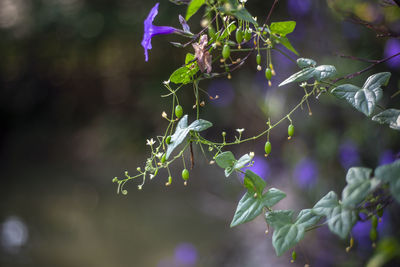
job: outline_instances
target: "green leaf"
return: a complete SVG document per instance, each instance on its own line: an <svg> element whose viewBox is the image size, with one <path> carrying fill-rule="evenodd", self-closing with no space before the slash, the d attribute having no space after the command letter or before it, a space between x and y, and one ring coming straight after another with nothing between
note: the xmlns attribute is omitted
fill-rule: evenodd
<svg viewBox="0 0 400 267"><path fill-rule="evenodd" d="M339 203L338 198L335 192L331 191L319 201L317 203L312 210L316 215L325 216L327 217L328 226L331 231L339 236L343 239L348 235L357 220L357 214L354 210L348 209L344 207Z"/></svg>
<svg viewBox="0 0 400 267"><path fill-rule="evenodd" d="M362 88L356 86L351 84L347 84L341 85L337 87L332 90L332 94L340 99L344 99L352 105L358 110L368 116L372 114L376 106L376 102L380 100L383 94L381 86L386 85L388 82L391 74L388 72L382 72L370 76L364 84Z"/></svg>
<svg viewBox="0 0 400 267"><path fill-rule="evenodd" d="M198 67L197 62L193 61L196 57L192 54L187 52L185 59L185 66L179 68L172 73L169 79L172 82L177 84L181 83L186 84L191 82L194 75L198 72L199 68Z"/></svg>
<svg viewBox="0 0 400 267"><path fill-rule="evenodd" d="M287 49L297 55L299 55L299 54L296 50L292 45L287 37L283 36L276 36L275 34L275 37L279 42L280 43Z"/></svg>
<svg viewBox="0 0 400 267"><path fill-rule="evenodd" d="M188 115L184 115L179 121L174 133L171 137L171 139L170 143L167 148L166 157L166 159L168 159L170 155L176 147L182 143L189 133L191 131L199 132L204 130L207 129L212 126L212 123L205 120L200 119L195 121L191 124L188 127Z"/></svg>
<svg viewBox="0 0 400 267"><path fill-rule="evenodd" d="M275 22L271 23L270 27L270 31L275 34L278 34L282 36L285 36L290 33L294 31L296 24L296 22L294 21L286 21L282 22Z"/></svg>
<svg viewBox="0 0 400 267"><path fill-rule="evenodd" d="M228 3L217 9L220 11L228 15L232 15L238 19L249 22L255 25L256 26L258 26L257 22L255 21L251 15L242 4L240 6L236 0L228 0Z"/></svg>
<svg viewBox="0 0 400 267"><path fill-rule="evenodd" d="M244 154L246 155L243 155L240 159L236 161L234 165L234 169L242 169L247 164L250 162L251 162L252 158L249 154Z"/></svg>
<svg viewBox="0 0 400 267"><path fill-rule="evenodd" d="M266 207L271 208L281 200L286 197L286 194L283 192L275 188L270 188L267 192L263 194L262 199L265 208Z"/></svg>
<svg viewBox="0 0 400 267"><path fill-rule="evenodd" d="M261 197L263 191L266 186L266 182L263 179L253 172L249 170L246 170L244 181L244 184L250 193L254 192L258 194Z"/></svg>
<svg viewBox="0 0 400 267"><path fill-rule="evenodd" d="M254 194L250 192L246 192L246 193L239 202L233 219L231 223L230 227L234 227L238 225L252 220L258 216L262 212L263 204L262 200L258 197L254 197Z"/></svg>
<svg viewBox="0 0 400 267"><path fill-rule="evenodd" d="M311 209L301 210L295 222L292 222L293 211L287 210L281 210L269 212L266 215L266 220L274 229L272 241L275 250L277 255L280 256L286 251L294 246L301 241L304 236L306 228L315 225L319 221L321 217L313 213Z"/></svg>
<svg viewBox="0 0 400 267"><path fill-rule="evenodd" d="M311 78L315 78L315 80L319 81L332 77L337 74L336 73L336 69L334 66L330 65L321 65L317 67L307 67L292 75L281 83L279 86L294 82L301 82L306 81ZM309 62L310 65L313 62Z"/></svg>
<svg viewBox="0 0 400 267"><path fill-rule="evenodd" d="M396 109L388 109L372 117L372 120L382 124L389 124L389 127L396 130L400 130L400 110Z"/></svg>
<svg viewBox="0 0 400 267"><path fill-rule="evenodd" d="M383 165L378 167L375 171L375 174L376 178L384 182L389 183L390 190L393 196L399 203L400 201L400 160L396 160L396 161L390 164Z"/></svg>
<svg viewBox="0 0 400 267"><path fill-rule="evenodd" d="M347 184L342 193L342 206L354 207L361 203L370 192L375 189L379 182L375 179L370 179L372 173L372 169L360 167L353 167L348 170L346 177Z"/></svg>
<svg viewBox="0 0 400 267"><path fill-rule="evenodd" d="M217 155L215 159L218 166L222 168L232 167L234 164L236 160L232 152L228 151L222 153L218 155Z"/></svg>
<svg viewBox="0 0 400 267"><path fill-rule="evenodd" d="M297 61L297 65L301 68L314 67L316 66L316 62L314 60L306 58L298 58Z"/></svg>
<svg viewBox="0 0 400 267"><path fill-rule="evenodd" d="M201 7L205 2L205 0L192 0L189 5L187 9L186 16L186 20L188 21L192 15L194 15Z"/></svg>
<svg viewBox="0 0 400 267"><path fill-rule="evenodd" d="M313 226L320 220L322 216L316 214L312 212L312 209L304 209L299 213L295 223L300 226L306 229L307 228Z"/></svg>
<svg viewBox="0 0 400 267"><path fill-rule="evenodd" d="M221 35L218 39L221 40L219 39L224 39L228 37L237 27L236 24L235 26L236 21L234 21L230 23L224 31L223 31Z"/></svg>
<svg viewBox="0 0 400 267"><path fill-rule="evenodd" d="M285 226L285 225L292 224L292 219L294 211L290 210L274 210L276 211L267 212L265 218L268 224L276 230Z"/></svg>

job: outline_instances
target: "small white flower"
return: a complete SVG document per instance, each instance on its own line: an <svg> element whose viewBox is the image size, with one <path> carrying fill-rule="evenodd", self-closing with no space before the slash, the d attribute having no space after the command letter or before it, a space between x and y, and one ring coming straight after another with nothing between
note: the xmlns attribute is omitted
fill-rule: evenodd
<svg viewBox="0 0 400 267"><path fill-rule="evenodd" d="M252 159L255 155L255 153L254 152L250 152L249 155Z"/></svg>
<svg viewBox="0 0 400 267"><path fill-rule="evenodd" d="M152 174L150 174L149 178L150 176L150 180L154 178L154 175Z"/></svg>
<svg viewBox="0 0 400 267"><path fill-rule="evenodd" d="M164 110L162 113L162 117L165 118L167 118L167 114Z"/></svg>
<svg viewBox="0 0 400 267"><path fill-rule="evenodd" d="M147 145L151 146L155 144L155 140L154 142L153 138L149 139L151 140L147 139L146 144Z"/></svg>
<svg viewBox="0 0 400 267"><path fill-rule="evenodd" d="M304 82L300 84L300 87L306 87L307 86L307 82Z"/></svg>
<svg viewBox="0 0 400 267"><path fill-rule="evenodd" d="M240 2L244 4L245 2L246 4L247 0L240 0Z"/></svg>
<svg viewBox="0 0 400 267"><path fill-rule="evenodd" d="M170 80L165 81L163 83L164 85L168 85L170 82Z"/></svg>
<svg viewBox="0 0 400 267"><path fill-rule="evenodd" d="M257 17L253 17L254 20L257 21Z"/></svg>
<svg viewBox="0 0 400 267"><path fill-rule="evenodd" d="M158 158L161 158L163 154L163 153L160 152L156 154L157 159Z"/></svg>
<svg viewBox="0 0 400 267"><path fill-rule="evenodd" d="M236 129L236 130L239 134L243 134L241 133L246 129L242 128L240 129Z"/></svg>

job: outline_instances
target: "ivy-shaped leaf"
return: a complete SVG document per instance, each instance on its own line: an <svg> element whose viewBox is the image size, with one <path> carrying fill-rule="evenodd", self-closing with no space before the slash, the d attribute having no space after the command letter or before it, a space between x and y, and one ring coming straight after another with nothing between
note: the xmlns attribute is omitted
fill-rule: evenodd
<svg viewBox="0 0 400 267"><path fill-rule="evenodd" d="M228 177L232 174L234 170L237 170L242 168L251 161L252 157L248 154L243 155L239 160L236 160L234 156L231 151L226 151L216 156L215 159L218 166L225 169L225 176Z"/></svg>
<svg viewBox="0 0 400 267"><path fill-rule="evenodd" d="M390 190L394 198L399 202L400 202L400 160L396 160L396 161L390 164L383 165L376 168L375 173L376 178L384 182L389 183Z"/></svg>
<svg viewBox="0 0 400 267"><path fill-rule="evenodd" d="M272 37L276 39L277 39L280 44L281 44L287 49L297 55L299 55L299 54L290 42L288 38L285 36L270 35L275 37Z"/></svg>
<svg viewBox="0 0 400 267"><path fill-rule="evenodd" d="M315 80L319 81L324 80L333 76L336 75L336 69L334 66L330 65L321 65L317 67L307 67L292 75L281 83L279 86L282 86L289 83L296 82L301 82L306 81L311 78L315 78Z"/></svg>
<svg viewBox="0 0 400 267"><path fill-rule="evenodd" d="M376 179L370 179L372 173L372 169L360 167L353 167L348 170L346 177L347 184L342 193L342 202L343 206L354 207L361 203L365 198L379 183Z"/></svg>
<svg viewBox="0 0 400 267"><path fill-rule="evenodd" d="M266 182L260 177L253 172L249 170L246 170L245 176L244 179L244 185L248 190L248 192L253 193L257 193L257 194L261 195L263 191L266 186Z"/></svg>
<svg viewBox="0 0 400 267"><path fill-rule="evenodd" d="M296 62L297 62L297 65L301 68L314 67L316 66L316 62L314 60L306 58L298 58Z"/></svg>
<svg viewBox="0 0 400 267"><path fill-rule="evenodd" d="M270 29L271 33L276 34L278 34L282 36L285 36L290 33L294 31L296 24L296 22L294 21L286 21L282 22L272 22L270 26Z"/></svg>
<svg viewBox="0 0 400 267"><path fill-rule="evenodd" d="M329 228L331 231L339 236L343 239L348 235L357 220L357 213L353 210L345 207L339 203L338 198L335 192L331 191L319 201L316 204L311 211L314 213L321 216L326 216Z"/></svg>
<svg viewBox="0 0 400 267"><path fill-rule="evenodd" d="M372 117L372 120L382 124L389 124L389 127L396 130L400 130L400 110L396 109L388 109Z"/></svg>
<svg viewBox="0 0 400 267"><path fill-rule="evenodd" d="M199 69L196 61L194 61L195 57L193 54L189 53L186 55L185 62L185 66L179 68L172 73L169 79L170 81L174 83L179 84L181 83L186 84L191 82L193 77L198 71ZM179 43L174 43L174 45L178 44Z"/></svg>
<svg viewBox="0 0 400 267"><path fill-rule="evenodd" d="M285 252L294 246L303 239L305 232L306 228L310 227L314 225L319 221L321 217L313 213L311 209L301 210L295 222L292 222L293 211L287 210L281 210L269 212L266 215L266 220L274 229L272 240L273 245L277 255L280 256Z"/></svg>
<svg viewBox="0 0 400 267"><path fill-rule="evenodd" d="M191 16L195 14L201 7L205 2L205 0L191 0L190 4L188 6L186 14L186 20L189 20Z"/></svg>
<svg viewBox="0 0 400 267"><path fill-rule="evenodd" d="M195 121L188 126L188 115L184 115L180 120L178 123L174 133L171 137L171 139L170 143L167 148L166 157L166 159L168 159L170 155L176 147L182 143L189 133L191 131L199 132L207 129L211 127L212 123L208 121L201 119Z"/></svg>
<svg viewBox="0 0 400 267"><path fill-rule="evenodd" d="M286 196L283 192L274 188L272 188L262 195L260 194L255 195L254 191L248 190L239 202L233 219L231 223L230 228L238 225L252 220L261 214L263 207L271 207L277 203Z"/></svg>
<svg viewBox="0 0 400 267"><path fill-rule="evenodd" d="M391 75L391 73L387 72L382 72L370 76L364 84L362 88L351 84L347 84L341 85L333 89L332 92L333 95L340 99L344 99L351 104L355 108L366 115L366 116L370 116L373 112L375 108L376 104L381 98L383 94L383 91L381 87L387 85Z"/></svg>

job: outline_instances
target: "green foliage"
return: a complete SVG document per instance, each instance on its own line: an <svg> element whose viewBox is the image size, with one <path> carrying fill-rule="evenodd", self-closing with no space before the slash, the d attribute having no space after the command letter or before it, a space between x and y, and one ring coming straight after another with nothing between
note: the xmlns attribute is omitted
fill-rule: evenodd
<svg viewBox="0 0 400 267"><path fill-rule="evenodd" d="M186 14L186 20L188 20L202 7L205 2L205 0L191 0L190 4L188 6Z"/></svg>
<svg viewBox="0 0 400 267"><path fill-rule="evenodd" d="M239 5L237 0L227 0L227 3L218 8L218 10L225 14L233 16L240 20L246 21L251 23L256 26L258 25L257 23L251 15L247 10L246 8L241 5Z"/></svg>
<svg viewBox="0 0 400 267"><path fill-rule="evenodd" d="M383 94L382 86L387 85L391 75L389 72L382 72L370 76L364 84L362 88L351 84L347 84L341 85L332 90L332 94L340 99L344 99L352 105L358 110L368 116L372 115L375 108L376 104L381 98Z"/></svg>
<svg viewBox="0 0 400 267"><path fill-rule="evenodd" d="M270 28L271 33L274 34L278 34L282 36L285 36L290 33L294 31L296 24L296 22L294 21L286 21L282 22L275 22L271 23Z"/></svg>
<svg viewBox="0 0 400 267"><path fill-rule="evenodd" d="M319 201L318 201L311 211L317 215L324 216L327 218L329 229L343 239L348 235L357 220L357 214L355 210L346 207L342 205L339 201L337 196L335 192L331 191Z"/></svg>
<svg viewBox="0 0 400 267"><path fill-rule="evenodd" d="M199 132L207 129L212 126L212 123L202 119L197 120L193 122L188 126L188 116L184 115L180 120L173 135L171 136L171 140L169 146L168 144L166 155L166 159L168 159L170 155L177 146L182 143L187 136L190 132L190 131Z"/></svg>
<svg viewBox="0 0 400 267"><path fill-rule="evenodd" d="M232 172L236 170L240 170L242 168L251 161L252 157L248 154L243 155L239 160L236 160L234 156L231 151L227 151L222 153L215 157L215 158L217 165L224 169L225 169L225 176L228 177L232 174Z"/></svg>
<svg viewBox="0 0 400 267"><path fill-rule="evenodd" d="M300 58L296 60L297 64L300 68L314 67L316 66L316 62L314 60L306 58Z"/></svg>
<svg viewBox="0 0 400 267"><path fill-rule="evenodd" d="M297 55L299 55L299 54L290 42L288 38L285 36L277 36L271 35L271 39L275 40L279 43L281 44L287 49Z"/></svg>
<svg viewBox="0 0 400 267"><path fill-rule="evenodd" d="M186 55L185 62L185 66L179 68L172 73L169 79L172 82L176 84L181 84L179 83L187 84L191 82L193 78L193 76L197 73L199 69L197 63L198 62L193 62L195 58L194 54L189 53L187 54Z"/></svg>
<svg viewBox="0 0 400 267"><path fill-rule="evenodd" d="M387 109L372 117L372 120L378 122L382 124L389 124L389 127L396 130L400 130L400 110L396 109Z"/></svg>
<svg viewBox="0 0 400 267"><path fill-rule="evenodd" d="M315 225L322 217L313 213L311 209L305 209L300 212L294 222L292 220L293 211L287 210L280 210L268 212L266 214L266 222L274 228L272 243L277 255L280 256L285 252L294 246L303 239L306 229Z"/></svg>
<svg viewBox="0 0 400 267"><path fill-rule="evenodd" d="M390 189L390 191L394 198L399 202L400 202L400 160L398 160L390 164L383 165L379 167L375 170L375 174L376 178L382 181L382 182L389 183Z"/></svg>
<svg viewBox="0 0 400 267"><path fill-rule="evenodd" d="M289 83L296 82L301 82L309 80L310 78L314 78L317 81L321 81L326 79L331 78L336 75L336 69L334 66L330 65L321 65L317 67L312 66L316 62L310 59L299 59L298 62L299 66L304 68L303 69L296 73L292 75L288 78L279 84L279 86L282 86ZM310 66L306 67L304 67L308 65Z"/></svg>
<svg viewBox="0 0 400 267"><path fill-rule="evenodd" d="M346 177L347 185L344 189L342 193L342 202L343 206L350 207L354 207L361 203L370 192L375 189L379 182L375 179L371 179L372 169L359 167L353 167L348 170Z"/></svg>

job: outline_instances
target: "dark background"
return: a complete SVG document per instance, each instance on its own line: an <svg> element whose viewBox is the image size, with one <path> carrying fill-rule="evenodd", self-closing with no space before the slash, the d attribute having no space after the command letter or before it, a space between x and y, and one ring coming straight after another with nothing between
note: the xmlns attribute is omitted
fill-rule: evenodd
<svg viewBox="0 0 400 267"><path fill-rule="evenodd" d="M161 83L177 68L182 65L185 53L192 52L192 48L179 49L170 45L168 41L185 41L179 36L155 36L152 41L153 49L149 51L149 62L145 63L142 46L143 21L156 2L131 0L99 1L79 0L0 0L0 266L159 266L292 266L289 253L277 258L271 244L271 235L264 235L266 224L261 217L253 222L231 229L229 225L237 203L244 192L239 175L225 178L222 170L215 166L209 166L200 151L195 150L195 165L187 188L179 178L182 166L176 165L173 172L176 177L171 187L165 187L167 173L162 173L138 192L136 182L126 184L127 196L117 195L113 177L122 177L127 169L132 175L138 165L142 167L149 152L145 140L162 133L167 124L161 117L162 111L170 111L169 99L159 97L166 92ZM300 210L309 207L332 189L339 193L345 185L345 173L350 166L374 167L393 161L400 151L399 133L372 121L346 103L327 94L310 101L313 116L309 116L306 107L293 115L296 132L293 140L287 141L287 124L283 124L271 132L273 151L266 160L263 156L264 139L232 148L237 156L253 150L256 154L255 171L267 180L268 185L284 190L288 196L276 208ZM369 64L337 57L337 53L378 60L400 51L400 39L377 38L373 30L344 20L343 13L351 12L370 22L387 25L394 31L400 32L400 7L380 5L377 1L332 1L291 0L279 2L271 21L297 20L297 28L289 37L301 56L315 59L319 64L335 64L340 76L362 69ZM297 70L296 66L274 51L273 60L277 74L269 88L262 72L256 72L255 58L251 58L241 70L233 73L232 80L220 79L199 84L205 90L220 95L220 100L210 101L203 95L206 105L202 110L202 117L216 125L205 133L209 139L220 140L221 131L226 131L228 140L233 139L236 128L245 128L244 137L254 135L263 130L268 116L275 122L287 113L302 97L301 89L293 85L278 88L277 84ZM363 266L373 253L368 237L370 223L358 223L353 232L357 244L350 253L344 252L349 240L341 241L325 227L308 234L298 249L298 266ZM361 86L368 75L383 71L393 72L390 83L385 89L381 106L400 108L400 96L390 98L399 88L400 59L396 58L351 81ZM179 27L178 14L186 14L185 6L177 6L167 1L161 1L155 24ZM399 206L395 203L385 213L379 228L380 238L399 236ZM249 0L246 7L261 21L265 18L273 1ZM185 113L194 114L192 89L188 86L180 91ZM200 30L201 11L189 21L193 33Z"/></svg>

